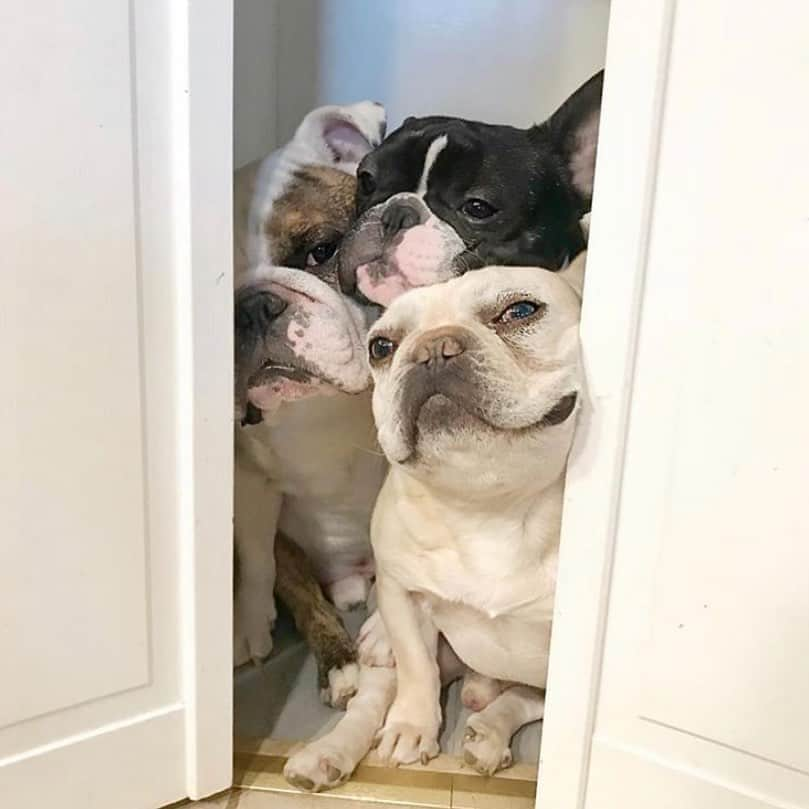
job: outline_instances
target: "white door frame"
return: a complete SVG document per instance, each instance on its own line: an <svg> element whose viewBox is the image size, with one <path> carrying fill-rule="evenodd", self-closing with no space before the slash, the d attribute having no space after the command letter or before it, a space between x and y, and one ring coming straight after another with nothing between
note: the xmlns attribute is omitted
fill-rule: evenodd
<svg viewBox="0 0 809 809"><path fill-rule="evenodd" d="M654 190L674 1L639 3L628 0L613 0L611 8L600 131L581 334L588 403L574 442L567 478L546 713L541 748L537 805L545 809L581 809L585 801L590 752L597 706L604 631L608 609L610 576L621 487L624 448L632 388L637 330L647 255L647 243Z"/></svg>
<svg viewBox="0 0 809 809"><path fill-rule="evenodd" d="M183 643L182 690L185 709L187 794L196 799L224 789L232 783L232 468L233 464L232 145L233 4L216 0L172 3L174 123L173 132L177 173L173 184L177 237L175 253L178 329L179 460Z"/></svg>

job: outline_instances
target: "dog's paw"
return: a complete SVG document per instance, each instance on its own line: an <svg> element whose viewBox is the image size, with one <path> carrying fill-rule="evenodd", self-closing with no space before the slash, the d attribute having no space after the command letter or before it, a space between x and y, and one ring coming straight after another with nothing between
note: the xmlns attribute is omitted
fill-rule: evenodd
<svg viewBox="0 0 809 809"><path fill-rule="evenodd" d="M325 704L344 711L349 701L357 692L359 684L359 667L357 663L353 662L338 668L332 668L327 675L327 684L320 691L321 700Z"/></svg>
<svg viewBox="0 0 809 809"><path fill-rule="evenodd" d="M235 615L234 642L234 665L240 665L251 660L258 663L268 658L273 650L272 631L277 615L271 587L242 583L238 594Z"/></svg>
<svg viewBox="0 0 809 809"><path fill-rule="evenodd" d="M375 611L365 622L361 628L357 642L359 659L362 664L372 667L392 667L396 664L384 623L379 612Z"/></svg>
<svg viewBox="0 0 809 809"><path fill-rule="evenodd" d="M370 582L364 575L354 574L326 585L327 595L339 611L350 611L358 608L366 603L370 587Z"/></svg>
<svg viewBox="0 0 809 809"><path fill-rule="evenodd" d="M233 647L233 664L235 668L245 665L251 661L248 645L246 639L236 630L234 630Z"/></svg>
<svg viewBox="0 0 809 809"><path fill-rule="evenodd" d="M287 760L283 773L286 780L298 789L308 792L317 792L335 787L345 782L351 775L355 767L345 754L326 747L322 747L316 742L312 742Z"/></svg>
<svg viewBox="0 0 809 809"><path fill-rule="evenodd" d="M388 721L376 737L377 755L383 763L389 766L396 766L421 762L424 766L432 759L439 755L440 750L438 742L438 727L431 725L416 724L400 721Z"/></svg>
<svg viewBox="0 0 809 809"><path fill-rule="evenodd" d="M463 751L464 762L475 769L479 773L485 775L491 775L512 765L513 759L509 745L510 739L503 738L501 732L491 725L479 714L472 714L467 721L464 738Z"/></svg>
<svg viewBox="0 0 809 809"><path fill-rule="evenodd" d="M464 677L461 693L462 704L469 709L476 712L481 711L490 704L502 693L503 687L501 682L477 673L469 671Z"/></svg>

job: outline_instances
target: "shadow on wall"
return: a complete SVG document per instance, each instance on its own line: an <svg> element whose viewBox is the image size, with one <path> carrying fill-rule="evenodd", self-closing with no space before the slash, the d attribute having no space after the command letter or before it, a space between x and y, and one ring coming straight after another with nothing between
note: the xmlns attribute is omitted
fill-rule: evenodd
<svg viewBox="0 0 809 809"><path fill-rule="evenodd" d="M570 92L604 64L609 0L384 0L298 0L281 3L279 8L277 142L288 140L302 116L314 106L329 103L348 103L367 98L385 103L391 130L408 115L440 113L524 126L545 118Z"/></svg>

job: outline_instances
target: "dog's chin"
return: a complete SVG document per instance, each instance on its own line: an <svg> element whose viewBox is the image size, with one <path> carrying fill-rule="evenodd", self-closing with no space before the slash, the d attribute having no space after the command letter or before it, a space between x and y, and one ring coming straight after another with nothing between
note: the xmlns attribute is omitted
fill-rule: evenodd
<svg viewBox="0 0 809 809"><path fill-rule="evenodd" d="M356 280L356 290L363 300L369 301L383 307L388 307L397 298L411 289L437 284L462 274L469 268L471 261L457 236L450 240L432 225L420 225L406 231L389 244L381 245L378 251L358 265L354 271Z"/></svg>
<svg viewBox="0 0 809 809"><path fill-rule="evenodd" d="M341 393L352 395L357 395L366 391L370 385L370 377L365 380L365 384L360 384L356 375L348 375L346 380L323 373L316 369L278 364L268 364L250 378L247 399L254 407L263 412L275 411L282 403L292 402L317 396L331 396Z"/></svg>
<svg viewBox="0 0 809 809"><path fill-rule="evenodd" d="M438 393L427 399L413 416L414 422L404 427L400 434L401 440L397 442L398 446L389 453L390 460L400 464L414 465L426 460L436 452L441 452L450 444L456 447L469 443L472 438L486 432L497 432L494 428L465 408L458 402L442 394Z"/></svg>
<svg viewBox="0 0 809 809"><path fill-rule="evenodd" d="M548 411L538 415L536 421L518 427L497 423L498 419L484 412L473 412L460 401L440 393L430 396L414 415L414 423L401 431L402 441L396 452L391 453L391 460L397 463L414 465L432 458L445 459L448 451L454 450L475 449L483 442L521 440L565 421L573 414L578 394L574 392L560 399L558 403Z"/></svg>

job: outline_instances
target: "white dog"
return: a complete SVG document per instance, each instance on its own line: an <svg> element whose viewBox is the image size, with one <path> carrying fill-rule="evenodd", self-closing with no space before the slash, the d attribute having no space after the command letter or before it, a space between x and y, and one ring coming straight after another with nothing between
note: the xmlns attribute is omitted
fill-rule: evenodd
<svg viewBox="0 0 809 809"><path fill-rule="evenodd" d="M348 777L385 721L378 738L380 758L391 764L425 761L438 754L441 636L468 668L510 685L467 721L464 758L481 772L491 773L510 763L510 738L519 727L542 716L555 585L565 465L572 440L581 387L578 333L581 286L585 254L560 274L532 268L487 268L435 286L414 290L397 299L371 330L367 340L375 385L373 405L380 443L392 466L375 507L371 533L376 562L379 609L388 631L397 669L363 667L358 693L338 728L288 760L286 778L308 790L332 786Z"/></svg>

